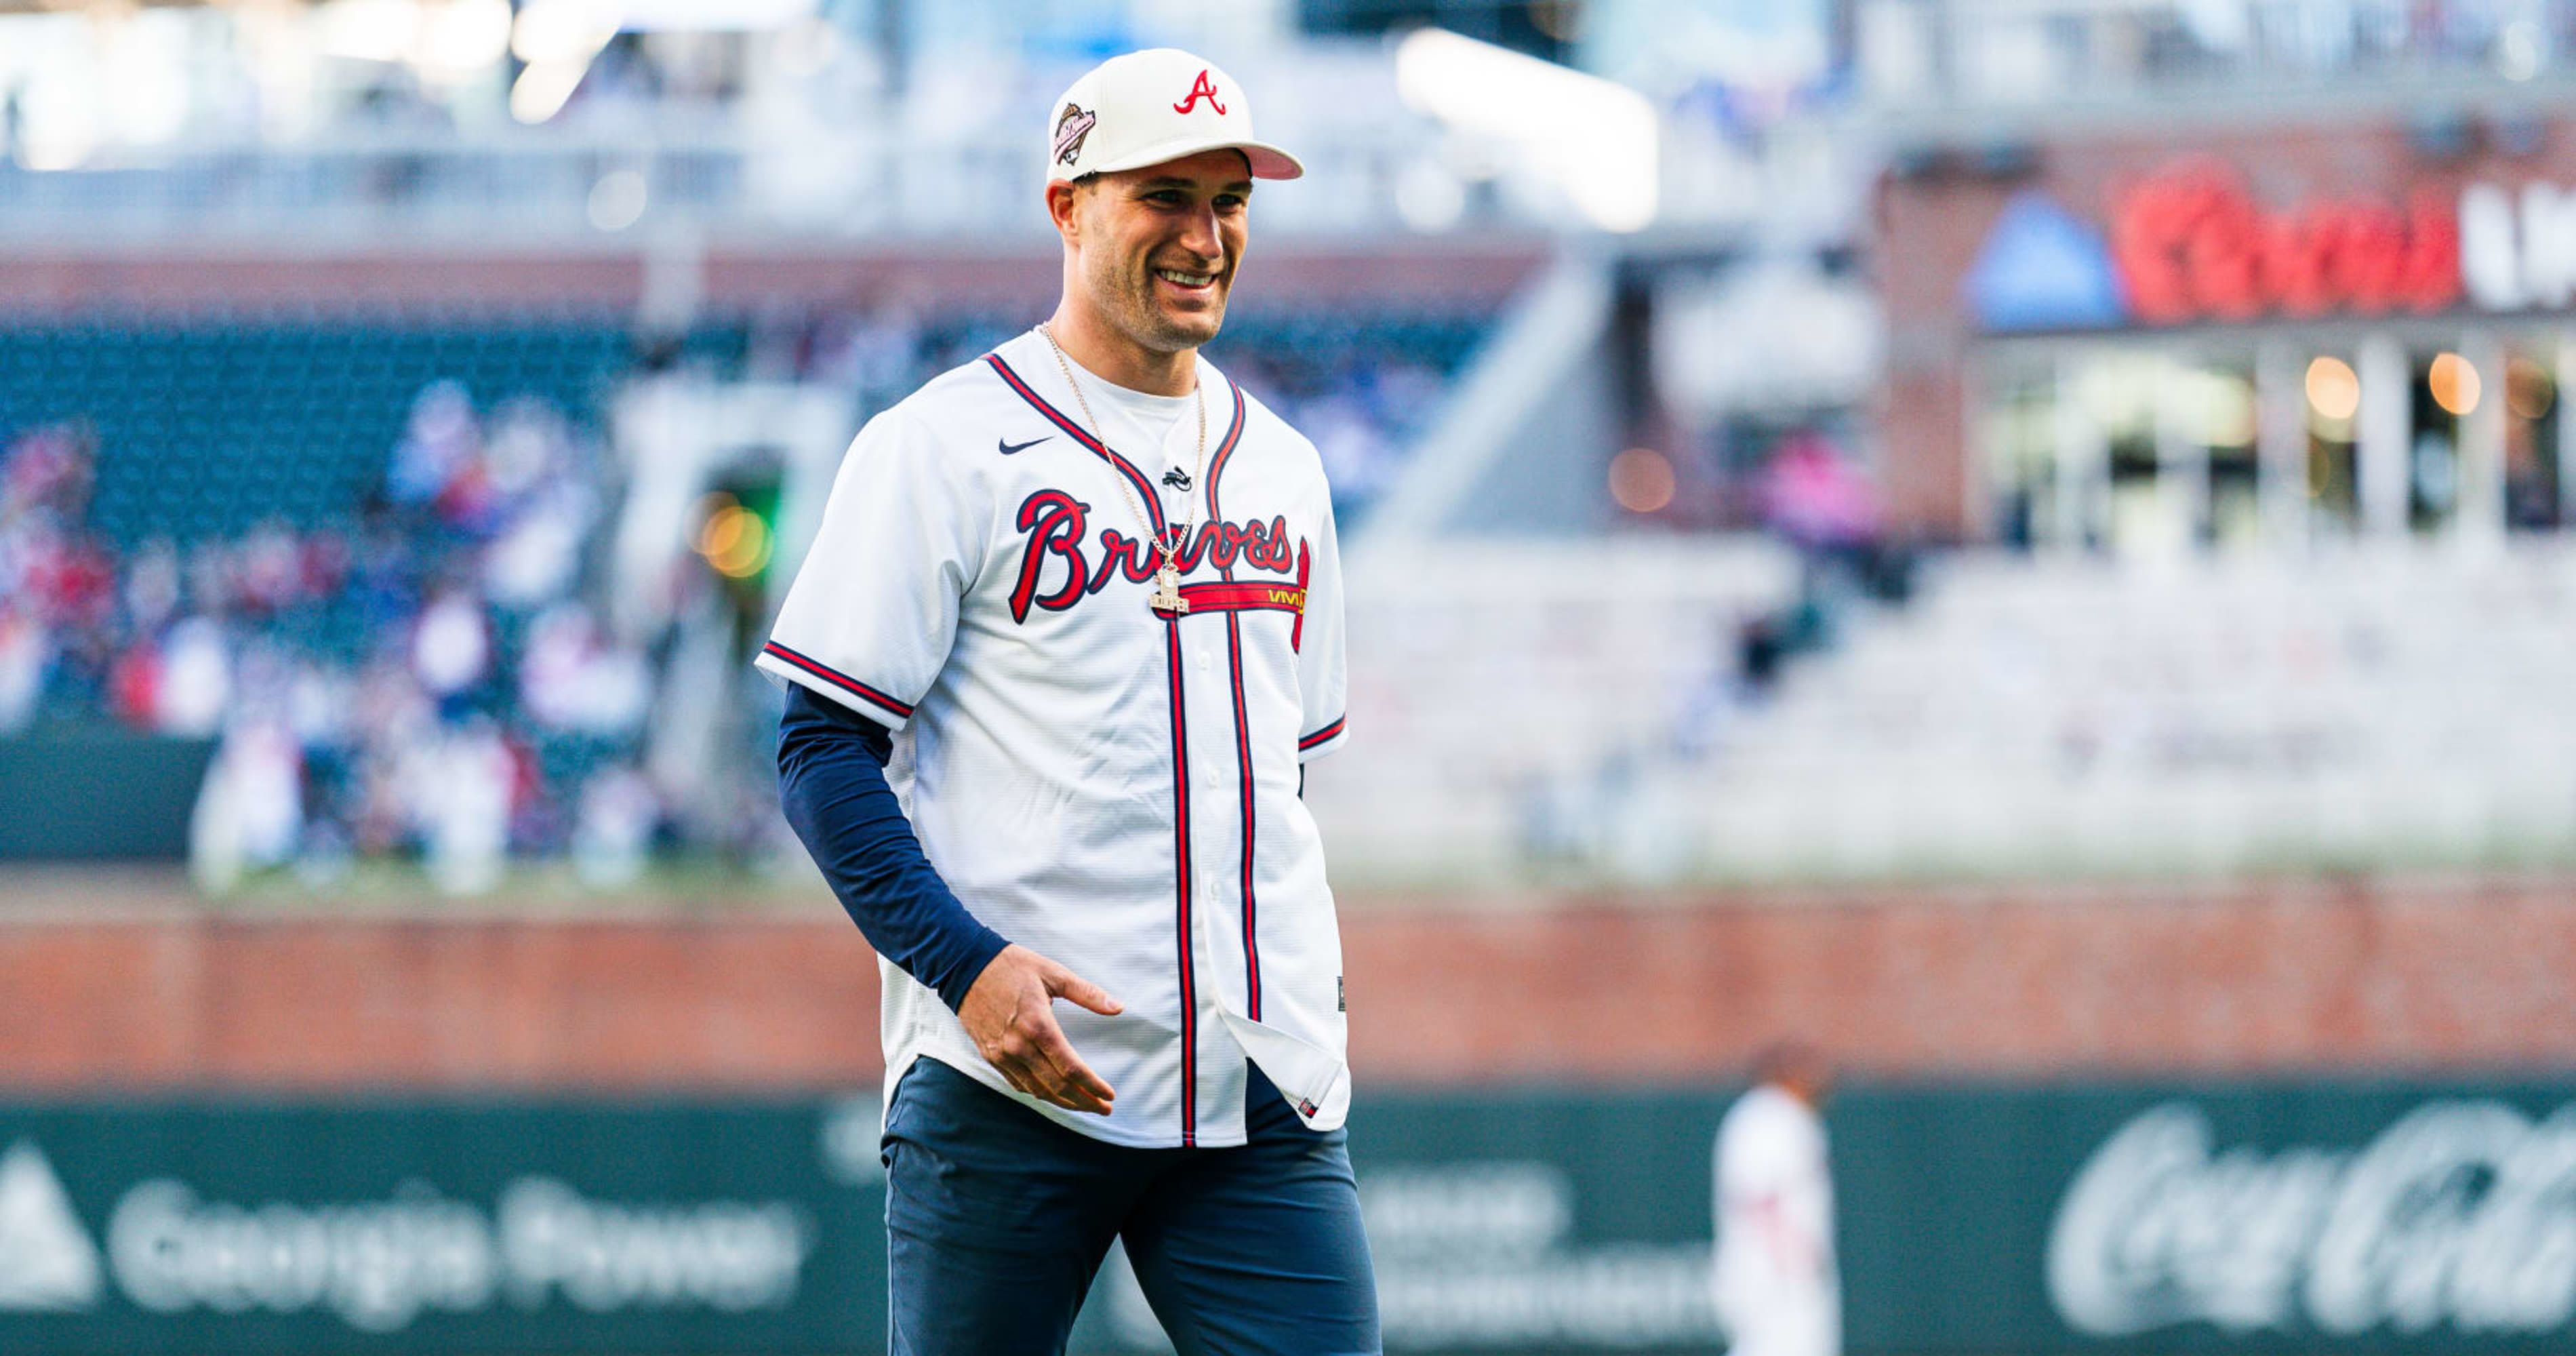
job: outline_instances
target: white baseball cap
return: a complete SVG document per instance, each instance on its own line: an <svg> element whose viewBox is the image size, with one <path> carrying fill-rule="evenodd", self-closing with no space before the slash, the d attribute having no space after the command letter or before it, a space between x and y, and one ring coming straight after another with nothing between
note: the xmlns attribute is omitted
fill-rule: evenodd
<svg viewBox="0 0 2576 1356"><path fill-rule="evenodd" d="M1302 164L1286 151L1254 138L1248 100L1231 78L1206 60L1175 48L1156 48L1114 57L1081 76L1052 106L1048 131L1048 173L1050 180L1071 180L1094 172L1113 173L1162 163L1214 149L1231 148L1243 151L1256 178L1293 179L1303 174Z"/></svg>

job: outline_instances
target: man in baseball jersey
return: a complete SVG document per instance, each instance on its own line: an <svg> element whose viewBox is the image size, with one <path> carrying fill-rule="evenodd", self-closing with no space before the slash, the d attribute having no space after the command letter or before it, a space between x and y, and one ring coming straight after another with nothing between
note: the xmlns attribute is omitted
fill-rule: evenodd
<svg viewBox="0 0 2576 1356"><path fill-rule="evenodd" d="M1732 1356L1837 1356L1840 1346L1840 1298L1833 1230L1833 1198L1821 1106L1830 1089L1830 1073L1820 1053L1800 1044L1783 1044L1764 1054L1756 1066L1756 1085L1734 1104L1721 1121L1714 1148L1717 1248L1713 1281L1717 1312L1730 1335Z"/></svg>
<svg viewBox="0 0 2576 1356"><path fill-rule="evenodd" d="M1045 205L1062 242L1062 296L1052 318L872 418L853 444L758 666L791 684L780 748L783 807L882 960L892 1349L903 1354L1057 1352L1111 1241L1122 1239L1144 1291L1181 1352L1372 1352L1380 1349L1374 1285L1342 1129L1349 1097L1338 934L1317 831L1300 798L1303 764L1341 742L1345 682L1339 565L1330 498L1314 447L1198 354L1218 332L1244 250L1254 181L1297 177L1298 161L1255 137L1244 91L1204 59L1164 48L1106 61L1049 106Z"/></svg>

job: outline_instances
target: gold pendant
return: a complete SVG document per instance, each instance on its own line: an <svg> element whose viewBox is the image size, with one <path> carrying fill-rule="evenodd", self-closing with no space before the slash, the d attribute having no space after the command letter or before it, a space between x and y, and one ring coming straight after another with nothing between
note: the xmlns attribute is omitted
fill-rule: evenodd
<svg viewBox="0 0 2576 1356"><path fill-rule="evenodd" d="M1189 609L1189 602L1180 595L1177 571L1167 562L1157 570L1155 590L1149 598L1151 608L1176 614L1186 614Z"/></svg>

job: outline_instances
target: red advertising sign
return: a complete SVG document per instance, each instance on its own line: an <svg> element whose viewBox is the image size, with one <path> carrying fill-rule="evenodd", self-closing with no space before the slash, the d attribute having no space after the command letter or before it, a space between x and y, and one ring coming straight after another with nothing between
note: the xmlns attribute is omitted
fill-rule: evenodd
<svg viewBox="0 0 2576 1356"><path fill-rule="evenodd" d="M2109 246L2134 318L2147 323L2251 319L2270 314L2305 316L2339 312L2433 311L2455 304L2461 297L2460 232L2454 201L2432 191L2417 193L2405 207L2369 197L2314 199L2284 211L2256 205L2235 168L2215 159L2193 158L2157 172L2116 193L2112 208Z"/></svg>

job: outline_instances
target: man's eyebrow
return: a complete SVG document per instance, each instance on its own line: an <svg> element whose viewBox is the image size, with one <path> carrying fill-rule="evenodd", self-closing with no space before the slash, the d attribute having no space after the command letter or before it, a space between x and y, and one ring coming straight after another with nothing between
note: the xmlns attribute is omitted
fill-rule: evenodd
<svg viewBox="0 0 2576 1356"><path fill-rule="evenodd" d="M1158 191L1171 188L1192 189L1199 187L1199 181L1181 176L1161 176L1141 182L1138 187L1140 191ZM1254 184L1247 178L1222 185L1217 191L1242 195L1250 193Z"/></svg>

